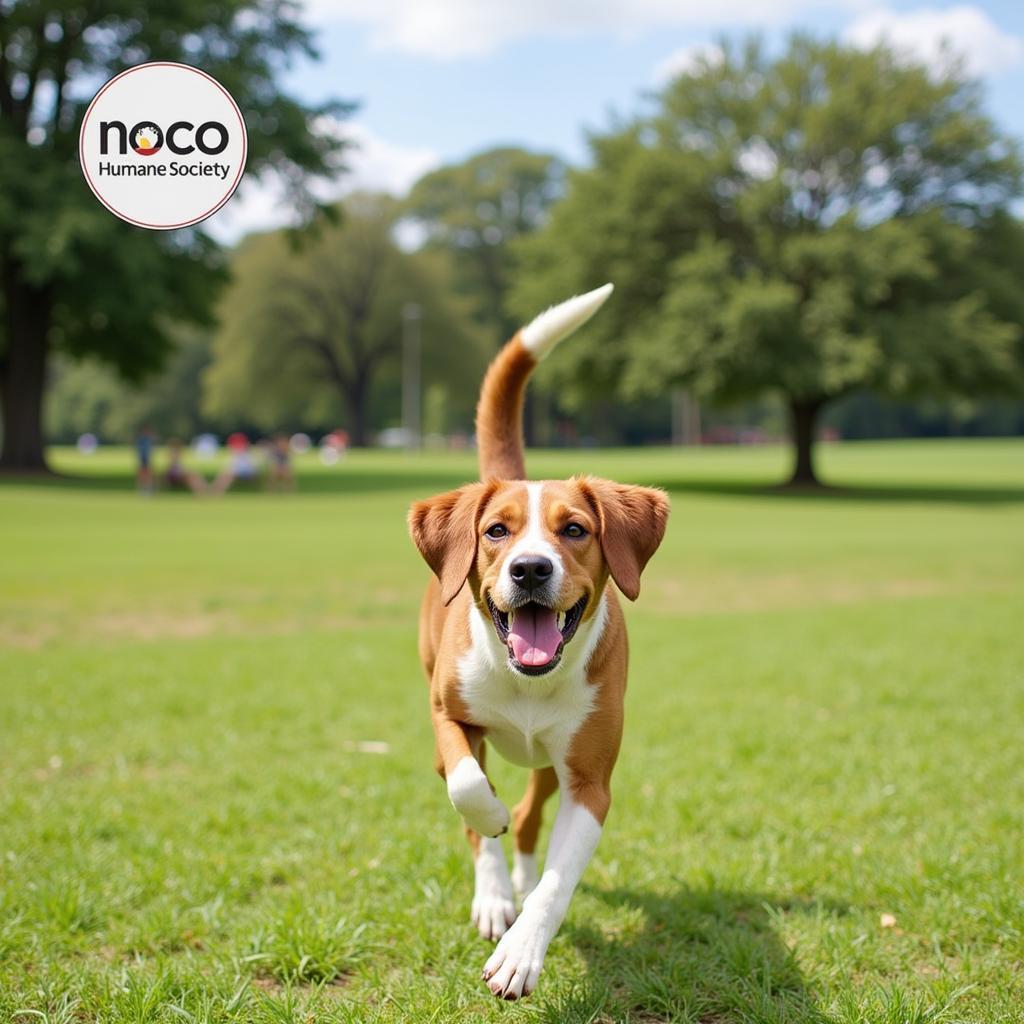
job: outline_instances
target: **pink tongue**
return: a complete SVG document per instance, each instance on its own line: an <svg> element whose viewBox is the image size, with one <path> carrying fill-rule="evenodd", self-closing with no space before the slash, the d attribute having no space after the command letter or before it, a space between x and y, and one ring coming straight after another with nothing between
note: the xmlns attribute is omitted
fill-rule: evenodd
<svg viewBox="0 0 1024 1024"><path fill-rule="evenodd" d="M515 613L510 627L509 636L515 658L523 665L540 666L547 664L554 658L562 641L562 635L557 626L555 612L534 603L518 609Z"/></svg>

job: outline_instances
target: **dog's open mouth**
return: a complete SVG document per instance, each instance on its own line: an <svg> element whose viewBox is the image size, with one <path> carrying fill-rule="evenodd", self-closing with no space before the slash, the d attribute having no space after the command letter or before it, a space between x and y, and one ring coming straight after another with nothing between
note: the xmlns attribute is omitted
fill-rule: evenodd
<svg viewBox="0 0 1024 1024"><path fill-rule="evenodd" d="M499 610L488 595L487 603L498 638L508 647L510 663L518 670L529 675L542 675L553 669L559 662L563 648L573 637L582 618L587 602L586 594L567 611L559 611L534 602L529 602L507 612Z"/></svg>

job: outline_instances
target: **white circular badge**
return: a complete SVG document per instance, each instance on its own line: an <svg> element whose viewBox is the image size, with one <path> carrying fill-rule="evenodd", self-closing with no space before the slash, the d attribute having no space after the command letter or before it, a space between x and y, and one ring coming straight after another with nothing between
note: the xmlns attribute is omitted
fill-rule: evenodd
<svg viewBox="0 0 1024 1024"><path fill-rule="evenodd" d="M248 140L242 114L231 95L210 75L186 64L154 61L125 70L104 85L86 111L80 134L80 162L90 188L103 205L118 217L134 225L155 230L168 230L192 226L217 212L235 192L244 171Z"/></svg>

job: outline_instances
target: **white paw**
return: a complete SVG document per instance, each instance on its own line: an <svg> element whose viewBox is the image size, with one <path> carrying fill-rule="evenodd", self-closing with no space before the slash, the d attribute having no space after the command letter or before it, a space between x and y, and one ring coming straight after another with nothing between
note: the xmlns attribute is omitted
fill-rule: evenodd
<svg viewBox="0 0 1024 1024"><path fill-rule="evenodd" d="M502 802L494 795L487 779L475 758L467 756L463 758L448 776L447 781L449 798L468 826L484 836L495 837L507 831L510 820L509 812Z"/></svg>
<svg viewBox="0 0 1024 1024"><path fill-rule="evenodd" d="M475 861L475 885L471 913L472 920L483 938L496 941L505 933L516 917L512 885L501 840L493 838L482 838Z"/></svg>
<svg viewBox="0 0 1024 1024"><path fill-rule="evenodd" d="M483 968L483 977L492 993L500 998L514 1000L529 994L536 988L550 938L545 929L534 924L525 916L521 916L504 935Z"/></svg>
<svg viewBox="0 0 1024 1024"><path fill-rule="evenodd" d="M515 894L522 900L531 893L538 883L539 878L535 854L528 854L515 850L513 854L513 867L511 878Z"/></svg>
<svg viewBox="0 0 1024 1024"><path fill-rule="evenodd" d="M473 896L471 912L472 920L482 937L491 941L497 941L504 935L517 916L511 890L507 897L494 893Z"/></svg>

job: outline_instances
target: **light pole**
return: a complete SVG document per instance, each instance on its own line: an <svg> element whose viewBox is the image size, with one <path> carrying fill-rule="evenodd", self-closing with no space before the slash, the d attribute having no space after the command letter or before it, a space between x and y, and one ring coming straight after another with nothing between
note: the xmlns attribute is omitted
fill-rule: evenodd
<svg viewBox="0 0 1024 1024"><path fill-rule="evenodd" d="M673 446L686 445L700 445L700 411L698 402L690 391L680 388L674 388L671 393L671 437Z"/></svg>
<svg viewBox="0 0 1024 1024"><path fill-rule="evenodd" d="M407 448L411 450L420 447L421 421L421 340L420 327L422 319L422 309L418 303L406 303L402 308L403 325L402 358L403 371L402 376L402 418Z"/></svg>

